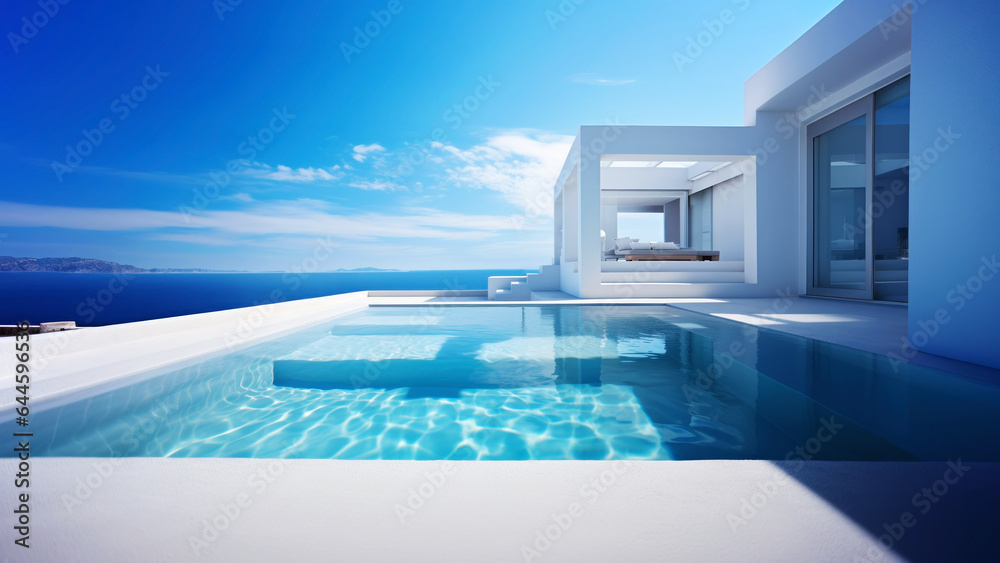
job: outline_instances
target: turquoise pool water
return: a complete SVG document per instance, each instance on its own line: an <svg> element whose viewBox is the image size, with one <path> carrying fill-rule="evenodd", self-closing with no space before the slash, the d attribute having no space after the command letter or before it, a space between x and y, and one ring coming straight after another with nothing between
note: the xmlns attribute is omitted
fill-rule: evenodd
<svg viewBox="0 0 1000 563"><path fill-rule="evenodd" d="M269 457L361 459L679 459L1000 460L1000 387L921 367L905 365L897 373L884 357L667 307L666 306L374 307L248 349L156 374L78 402L33 413L33 454L51 456Z"/></svg>

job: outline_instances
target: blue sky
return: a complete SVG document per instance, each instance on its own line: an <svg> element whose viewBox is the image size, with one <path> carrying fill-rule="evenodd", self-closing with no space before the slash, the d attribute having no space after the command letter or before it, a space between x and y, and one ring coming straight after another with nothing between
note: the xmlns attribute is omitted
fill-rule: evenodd
<svg viewBox="0 0 1000 563"><path fill-rule="evenodd" d="M838 0L722 0L702 2L564 0L491 2L449 1L302 2L286 3L223 0L69 3L7 0L0 10L5 43L0 50L0 255L39 257L82 256L148 267L293 270L313 255L323 256L319 270L368 266L399 269L534 268L552 261L551 209L534 210L528 202L551 189L577 128L583 124L742 125L743 81L836 6ZM716 34L698 56L679 62L690 41L714 26ZM730 24L712 24L728 9Z"/></svg>

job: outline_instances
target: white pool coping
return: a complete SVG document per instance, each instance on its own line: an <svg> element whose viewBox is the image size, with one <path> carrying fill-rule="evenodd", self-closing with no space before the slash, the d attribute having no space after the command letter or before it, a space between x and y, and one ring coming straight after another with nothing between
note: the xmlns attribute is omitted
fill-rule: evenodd
<svg viewBox="0 0 1000 563"><path fill-rule="evenodd" d="M346 314L367 308L367 291L339 295L269 304L229 310L30 336L31 395L35 398L58 401L62 398L80 398L80 393L118 383L123 379L219 353L225 353ZM14 405L15 338L2 338L0 345L0 423L11 418L10 408Z"/></svg>
<svg viewBox="0 0 1000 563"><path fill-rule="evenodd" d="M600 561L863 560L886 525L892 526L905 511L915 512L914 497L947 477L946 463L803 462L731 461L632 462L628 468L608 462L455 462L310 460L119 458L30 458L31 550L13 546L12 512L17 489L3 487L0 556L12 561L251 561L266 560L435 561ZM147 372L252 344L370 306L408 303L433 308L443 304L483 304L475 295L383 295L361 292L206 314L33 336L32 403L66 401ZM1000 463L972 463L968 472L905 533L882 562L939 554L954 560L1000 548L988 540L994 507L1000 505ZM13 338L0 339L0 424L13 429ZM414 492L428 497L402 524L397 514ZM16 473L16 459L2 458L0 472L8 480ZM602 491L590 482L603 476L616 482ZM560 536L546 548L538 532ZM573 508L566 531L549 527L564 522ZM191 537L206 542L195 554ZM647 305L666 300L629 300Z"/></svg>

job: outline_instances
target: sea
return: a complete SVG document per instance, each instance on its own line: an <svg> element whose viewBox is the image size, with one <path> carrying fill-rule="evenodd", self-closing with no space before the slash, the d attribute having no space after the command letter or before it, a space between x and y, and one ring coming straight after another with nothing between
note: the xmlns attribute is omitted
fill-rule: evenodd
<svg viewBox="0 0 1000 563"><path fill-rule="evenodd" d="M489 276L523 275L532 270L421 270L416 271L335 272L323 273L141 273L127 274L28 272L0 272L0 325L12 325L26 320L34 326L42 322L75 321L78 326L99 326L163 318L368 290L486 290Z"/></svg>

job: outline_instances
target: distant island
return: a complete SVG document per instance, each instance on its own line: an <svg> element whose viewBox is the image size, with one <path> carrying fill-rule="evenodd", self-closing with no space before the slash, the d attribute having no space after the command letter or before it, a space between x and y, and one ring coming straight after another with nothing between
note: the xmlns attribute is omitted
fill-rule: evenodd
<svg viewBox="0 0 1000 563"><path fill-rule="evenodd" d="M195 268L155 268L147 269L119 263L95 259L74 257L62 258L17 258L9 256L0 256L0 272L47 272L70 273L251 273L245 270L215 270ZM335 272L397 272L402 270L365 267L353 269L339 269Z"/></svg>
<svg viewBox="0 0 1000 563"><path fill-rule="evenodd" d="M75 257L61 258L17 258L9 256L0 256L0 272L48 272L71 273L234 273L243 271L231 270L186 269L158 268L148 269L101 260Z"/></svg>

